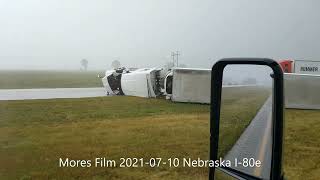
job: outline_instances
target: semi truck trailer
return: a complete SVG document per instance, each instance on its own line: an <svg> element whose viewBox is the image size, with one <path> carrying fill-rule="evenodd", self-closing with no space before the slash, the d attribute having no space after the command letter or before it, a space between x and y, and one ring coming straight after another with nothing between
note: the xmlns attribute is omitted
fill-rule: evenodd
<svg viewBox="0 0 320 180"><path fill-rule="evenodd" d="M320 75L320 61L314 60L300 60L286 59L284 60L280 60L279 63L281 66L285 74L286 73L292 73L303 74L307 74Z"/></svg>

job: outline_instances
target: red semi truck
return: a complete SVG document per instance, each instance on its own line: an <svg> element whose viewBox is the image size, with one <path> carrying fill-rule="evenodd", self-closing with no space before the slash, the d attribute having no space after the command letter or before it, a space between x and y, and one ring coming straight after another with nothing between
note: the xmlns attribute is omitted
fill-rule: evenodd
<svg viewBox="0 0 320 180"><path fill-rule="evenodd" d="M280 60L279 63L285 73L292 73L303 74L307 74L320 75L320 61L308 60L299 60L287 59L283 59L285 60Z"/></svg>

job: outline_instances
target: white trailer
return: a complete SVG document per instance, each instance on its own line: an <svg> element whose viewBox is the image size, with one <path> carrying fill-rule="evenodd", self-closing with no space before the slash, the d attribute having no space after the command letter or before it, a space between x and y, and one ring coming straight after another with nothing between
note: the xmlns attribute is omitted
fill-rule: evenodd
<svg viewBox="0 0 320 180"><path fill-rule="evenodd" d="M211 86L210 88L211 80L211 71L210 69L182 68L177 68L173 69L171 74L172 78L172 88L172 92L168 92L168 88L166 88L167 94L167 96L171 97L171 100L177 102L181 102L204 103L210 103L210 94ZM167 76L165 83L167 85L171 82L167 79L171 76Z"/></svg>
<svg viewBox="0 0 320 180"><path fill-rule="evenodd" d="M187 68L174 68L171 73L166 76L165 81L165 87L167 99L170 99L175 102L203 103L206 104L210 103L211 89L211 69ZM231 82L225 81L222 88L246 87L249 86L257 86L257 84L231 85L225 85Z"/></svg>
<svg viewBox="0 0 320 180"><path fill-rule="evenodd" d="M320 75L320 61L303 60L294 60L294 70L293 72L297 74L307 74Z"/></svg>
<svg viewBox="0 0 320 180"><path fill-rule="evenodd" d="M320 94L319 96L320 88L320 75L301 74L291 73L285 73L284 78L285 101L286 108L307 109L320 109Z"/></svg>

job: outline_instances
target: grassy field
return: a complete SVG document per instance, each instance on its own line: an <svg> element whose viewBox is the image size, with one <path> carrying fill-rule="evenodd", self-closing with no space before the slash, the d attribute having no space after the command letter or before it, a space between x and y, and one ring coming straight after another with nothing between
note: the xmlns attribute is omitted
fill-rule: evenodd
<svg viewBox="0 0 320 180"><path fill-rule="evenodd" d="M285 135L284 150L284 171L286 176L290 179L311 179L315 180L319 179L320 175L320 114L320 110L297 110L287 109L286 112Z"/></svg>
<svg viewBox="0 0 320 180"><path fill-rule="evenodd" d="M102 87L101 80L96 76L100 73L101 75L105 73L101 71L49 71L11 71L0 70L0 89L16 89L39 88L66 88L89 87Z"/></svg>
<svg viewBox="0 0 320 180"><path fill-rule="evenodd" d="M209 105L174 103L161 99L148 99L133 97L104 97L98 98L47 100L11 101L0 101L0 179L207 179L207 168L171 168L164 166L157 168L150 168L146 167L140 168L98 168L94 167L86 168L58 168L59 158L84 159L92 160L96 157L104 157L117 160L121 157L132 157L143 158L160 157L164 159L172 157L180 158L185 157L207 159L209 147ZM224 144L226 150L231 146L256 113L268 96L268 92L261 89L257 91L244 88L243 90L227 91L223 94L225 104L222 116L228 120L229 128L234 133L227 134L226 138L229 142ZM241 125L234 126L235 121ZM244 98L234 98L240 95Z"/></svg>

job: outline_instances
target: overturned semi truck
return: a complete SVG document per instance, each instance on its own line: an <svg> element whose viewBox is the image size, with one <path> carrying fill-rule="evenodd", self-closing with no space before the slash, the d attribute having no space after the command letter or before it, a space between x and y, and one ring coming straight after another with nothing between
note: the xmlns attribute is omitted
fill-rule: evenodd
<svg viewBox="0 0 320 180"><path fill-rule="evenodd" d="M107 94L108 95L123 95L153 98L163 96L174 101L187 102L210 103L210 81L211 77L209 69L174 68L169 70L167 70L160 68L146 68L131 70L124 68L120 68L118 69L106 71L105 76L101 78Z"/></svg>
<svg viewBox="0 0 320 180"><path fill-rule="evenodd" d="M146 68L131 70L124 68L120 68L118 69L106 71L105 76L101 78L107 94L108 95L123 95L143 97L149 98L164 97L175 102L207 103L210 103L210 93L211 71L210 69L188 68L175 68L168 70L160 68ZM225 88L238 86L240 85L224 85Z"/></svg>
<svg viewBox="0 0 320 180"><path fill-rule="evenodd" d="M106 71L102 81L107 95L124 95L150 98L163 97L172 101L177 102L204 103L210 103L210 95L211 69L185 68L175 68L168 70L161 68L148 68L134 69L120 68L118 69ZM289 61L280 61L280 64L285 73L289 69L289 73L284 74L285 105L287 108L310 109L320 109L320 97L319 93L320 87L320 74L308 74L294 73L297 71L293 71L293 66L288 65ZM224 84L223 88L233 88L241 86L253 86L251 85L236 85ZM312 65L317 66L313 63L303 62L306 65ZM299 62L295 62L297 67Z"/></svg>
<svg viewBox="0 0 320 180"><path fill-rule="evenodd" d="M149 97L156 97L163 94L163 86L161 82L161 73L162 69L154 68L130 69L122 68L118 68L120 69L110 70L106 71L104 77L102 77L102 82L105 88L107 95L126 95L130 96Z"/></svg>

